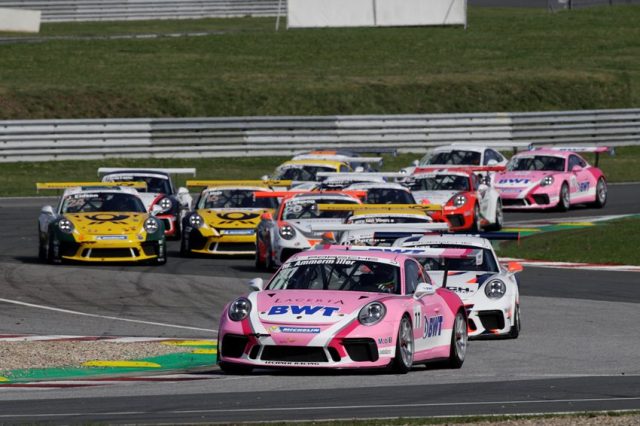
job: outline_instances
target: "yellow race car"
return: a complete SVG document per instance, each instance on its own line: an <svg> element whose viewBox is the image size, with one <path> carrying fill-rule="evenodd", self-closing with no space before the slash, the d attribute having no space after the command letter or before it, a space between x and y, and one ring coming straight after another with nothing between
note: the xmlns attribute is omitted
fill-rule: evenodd
<svg viewBox="0 0 640 426"><path fill-rule="evenodd" d="M92 182L70 182L66 183L37 183L37 189L65 189L57 207L44 206L39 217L39 258L50 263L61 263L65 260L85 262L147 262L158 265L166 263L166 245L163 223L147 211L135 188L146 184L142 182L120 182L114 183Z"/></svg>
<svg viewBox="0 0 640 426"><path fill-rule="evenodd" d="M249 180L245 181L187 181L187 186L194 187L205 187L198 198L194 210L186 215L183 224L183 232L180 252L182 256L189 256L194 254L213 255L254 255L256 248L256 228L261 218L264 213L273 213L278 205L277 198L255 198L255 192L272 191L271 186L289 186L291 181L256 181Z"/></svg>

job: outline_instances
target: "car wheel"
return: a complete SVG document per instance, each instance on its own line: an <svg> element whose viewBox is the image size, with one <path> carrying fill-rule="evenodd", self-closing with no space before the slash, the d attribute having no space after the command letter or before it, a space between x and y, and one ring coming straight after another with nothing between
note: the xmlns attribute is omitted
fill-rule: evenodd
<svg viewBox="0 0 640 426"><path fill-rule="evenodd" d="M455 317L452 332L450 348L450 356L448 362L449 368L460 368L463 364L465 359L468 341L468 337L467 322L462 311L458 311Z"/></svg>
<svg viewBox="0 0 640 426"><path fill-rule="evenodd" d="M566 182L565 181L562 185L560 192L560 198L557 206L560 211L568 211L570 207L570 197L569 188Z"/></svg>
<svg viewBox="0 0 640 426"><path fill-rule="evenodd" d="M272 256L272 253L271 248L268 247L266 251L265 258L264 266L265 270L270 271L272 271L275 267Z"/></svg>
<svg viewBox="0 0 640 426"><path fill-rule="evenodd" d="M259 240L257 240L256 243L255 262L255 266L257 270L264 270L265 268L265 263L267 262L263 262L260 258L260 247L261 245Z"/></svg>
<svg viewBox="0 0 640 426"><path fill-rule="evenodd" d="M62 263L62 259L59 253L59 247L58 245L58 250L55 249L54 238L52 235L48 240L47 259L48 263L54 264L58 264Z"/></svg>
<svg viewBox="0 0 640 426"><path fill-rule="evenodd" d="M496 207L495 222L486 228L486 230L491 231L498 231L502 229L504 220L504 216L501 201L497 201Z"/></svg>
<svg viewBox="0 0 640 426"><path fill-rule="evenodd" d="M253 368L250 366L239 364L224 362L219 362L219 366L222 371L226 374L237 375L241 375L248 374L252 372Z"/></svg>
<svg viewBox="0 0 640 426"><path fill-rule="evenodd" d="M38 257L41 262L46 262L47 260L48 253L47 252L47 246L45 242L45 240L43 240L42 235L39 235L39 244L38 253ZM40 234L40 230L39 228L38 233Z"/></svg>
<svg viewBox="0 0 640 426"><path fill-rule="evenodd" d="M514 323L511 328L509 333L509 337L514 339L518 338L520 332L521 326L520 309L518 304L516 304L514 312Z"/></svg>
<svg viewBox="0 0 640 426"><path fill-rule="evenodd" d="M596 191L595 200L593 206L600 208L604 207L607 201L607 186L606 182L604 178L600 177L596 185Z"/></svg>
<svg viewBox="0 0 640 426"><path fill-rule="evenodd" d="M475 204L474 209L474 215L473 222L471 230L473 232L479 232L481 231L480 218L480 214L478 204Z"/></svg>
<svg viewBox="0 0 640 426"><path fill-rule="evenodd" d="M396 340L396 355L394 359L393 368L396 373L406 374L411 368L413 363L414 349L413 329L408 317L403 316L400 322L397 339Z"/></svg>
<svg viewBox="0 0 640 426"><path fill-rule="evenodd" d="M188 238L184 234L181 239L180 250L180 256L183 257L190 257L191 253Z"/></svg>

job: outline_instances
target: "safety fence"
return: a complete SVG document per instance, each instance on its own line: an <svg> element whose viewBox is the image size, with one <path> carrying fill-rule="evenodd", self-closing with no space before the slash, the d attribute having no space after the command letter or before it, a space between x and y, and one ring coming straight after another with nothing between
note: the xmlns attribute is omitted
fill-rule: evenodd
<svg viewBox="0 0 640 426"><path fill-rule="evenodd" d="M214 17L277 16L279 0L127 0L0 0L0 8L8 8L38 10L42 12L41 18L42 22L99 21L139 20L164 19L190 19ZM283 11L286 15L286 1L282 2Z"/></svg>
<svg viewBox="0 0 640 426"><path fill-rule="evenodd" d="M551 112L405 115L272 117L103 119L0 121L0 162L15 162L115 158L173 158L266 156L287 155L316 148L396 149L400 152L425 152L429 147L453 143L466 143L484 145L516 144L521 145L598 145L619 146L640 144L640 109Z"/></svg>

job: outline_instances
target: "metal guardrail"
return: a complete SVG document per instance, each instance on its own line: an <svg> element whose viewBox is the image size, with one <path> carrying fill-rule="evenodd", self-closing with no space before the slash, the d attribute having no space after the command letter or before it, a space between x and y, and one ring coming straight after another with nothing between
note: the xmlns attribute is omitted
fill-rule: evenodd
<svg viewBox="0 0 640 426"><path fill-rule="evenodd" d="M278 9L278 0L0 0L0 8L7 8L41 10L41 22L98 21L138 20L155 19L188 19L213 17L276 16ZM283 2L283 13L286 13L286 2Z"/></svg>
<svg viewBox="0 0 640 426"><path fill-rule="evenodd" d="M15 162L115 158L180 158L290 155L296 152L317 148L394 148L401 152L425 152L429 147L451 143L496 144L511 143L541 145L566 144L619 146L640 144L640 109L610 110L521 113L341 116L195 118L171 119L104 119L0 121L0 162Z"/></svg>

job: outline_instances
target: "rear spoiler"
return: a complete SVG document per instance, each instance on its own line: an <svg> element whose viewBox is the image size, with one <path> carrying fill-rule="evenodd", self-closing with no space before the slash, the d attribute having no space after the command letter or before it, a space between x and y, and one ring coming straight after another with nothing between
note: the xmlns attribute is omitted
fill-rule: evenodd
<svg viewBox="0 0 640 426"><path fill-rule="evenodd" d="M37 191L42 190L59 190L77 187L88 188L96 188L126 187L140 189L147 189L147 184L143 181L132 181L130 182L58 182L36 183L36 187Z"/></svg>
<svg viewBox="0 0 640 426"><path fill-rule="evenodd" d="M309 195L348 195L353 197L362 198L366 197L367 193L366 191L356 190L332 191L306 191L308 190L300 191L290 190L290 191L254 192L255 198L290 198L294 196L302 194Z"/></svg>
<svg viewBox="0 0 640 426"><path fill-rule="evenodd" d="M351 162L358 163L379 163L383 161L383 157L350 157L338 154L301 154L293 157L292 160L324 160L344 162L351 163Z"/></svg>
<svg viewBox="0 0 640 426"><path fill-rule="evenodd" d="M317 209L327 211L342 211L363 212L375 210L378 211L393 211L404 210L408 211L415 210L424 212L431 211L442 211L442 205L432 204L362 204L358 205L340 204L319 204Z"/></svg>
<svg viewBox="0 0 640 426"><path fill-rule="evenodd" d="M379 252L405 255L417 258L456 259L474 259L477 265L483 264L483 253L482 249L439 248L414 248L392 247L364 246L359 246L323 245L321 249L328 249L352 251Z"/></svg>
<svg viewBox="0 0 640 426"><path fill-rule="evenodd" d="M498 172L506 170L506 166L480 166L458 165L447 165L445 166L430 166L418 167L414 170L413 175L417 174L422 173L446 173L447 171L454 172L476 173L487 172ZM404 177L411 177L412 175L408 175L404 174Z"/></svg>
<svg viewBox="0 0 640 426"><path fill-rule="evenodd" d="M104 174L115 173L138 172L159 172L169 174L188 174L194 176L196 175L196 168L116 168L102 167L98 169L98 175Z"/></svg>
<svg viewBox="0 0 640 426"><path fill-rule="evenodd" d="M457 236L478 237L490 240L520 240L520 233L516 232L484 232L486 233L470 234L451 234ZM388 240L394 240L412 236L421 235L421 233L410 230L406 232L402 231L390 232L377 232L373 235L375 239Z"/></svg>
<svg viewBox="0 0 640 426"><path fill-rule="evenodd" d="M546 149L548 149L560 151L582 153L595 153L595 166L597 167L599 163L600 154L608 151L611 156L615 156L615 149L605 146L553 146ZM539 149L543 149L546 147L532 147L531 151L532 150Z"/></svg>
<svg viewBox="0 0 640 426"><path fill-rule="evenodd" d="M325 177L329 178L338 177L345 181L362 179L371 178L395 178L406 177L407 175L406 173L394 172L354 172L350 173L328 172L318 172L317 176L321 177Z"/></svg>
<svg viewBox="0 0 640 426"><path fill-rule="evenodd" d="M294 182L290 180L186 180L186 187L207 187L230 186L262 186L266 187L279 186L290 187Z"/></svg>

